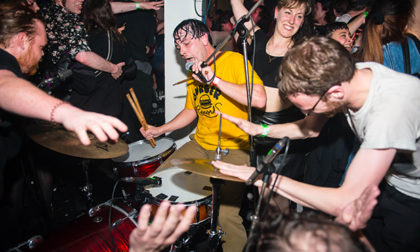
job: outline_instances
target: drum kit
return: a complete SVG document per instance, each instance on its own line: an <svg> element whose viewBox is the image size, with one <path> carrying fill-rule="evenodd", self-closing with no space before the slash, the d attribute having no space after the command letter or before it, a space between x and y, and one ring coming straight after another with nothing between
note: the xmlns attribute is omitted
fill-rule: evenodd
<svg viewBox="0 0 420 252"><path fill-rule="evenodd" d="M49 235L38 244L33 245L31 251L47 251L51 250L70 251L80 250L87 251L128 251L130 232L136 227L139 210L143 204L148 203L152 205L152 217L163 200L169 201L173 204L181 203L188 206L194 204L198 207L196 217L187 233L179 238L177 242L171 247L171 251L179 250L193 251L191 241L197 230L203 230L206 234L208 243L207 250L216 251L220 244L222 232L217 226L219 202L219 187L223 180L240 181L239 179L219 173L211 164L211 160L189 159L176 159L171 161L173 167L155 172L159 165L169 157L176 149L176 144L170 139L165 137L157 139L155 149L147 140L141 140L127 145L122 139L115 143L98 141L93 135L89 134L91 142L89 146L82 145L75 134L66 130L61 125L43 122L38 122L27 127L27 134L33 141L51 150L67 155L87 159L112 159L114 164L113 171L117 178L133 178L146 179L151 176L160 180L161 185L155 186L143 185L125 195L107 201L90 207L87 213L80 217L69 226L60 232ZM88 171L86 167L86 196L92 201L92 187L88 179ZM130 197L132 192L136 197Z"/></svg>

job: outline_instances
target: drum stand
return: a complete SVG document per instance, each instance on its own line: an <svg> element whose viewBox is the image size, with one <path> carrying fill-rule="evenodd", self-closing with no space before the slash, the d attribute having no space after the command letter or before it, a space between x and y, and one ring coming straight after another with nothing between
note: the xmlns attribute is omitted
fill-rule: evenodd
<svg viewBox="0 0 420 252"><path fill-rule="evenodd" d="M217 230L217 222L219 214L220 199L219 194L220 190L220 186L223 182L223 180L214 178L210 178L210 182L212 183L212 206L211 208L212 210L210 222L210 229L208 233L209 237L209 245L210 251L214 252L217 251L218 246L220 245L221 237L223 235L223 231L221 229Z"/></svg>
<svg viewBox="0 0 420 252"><path fill-rule="evenodd" d="M82 193L84 193L86 197L88 205L88 208L90 208L94 205L94 201L92 197L92 184L90 183L89 176L89 167L91 160L85 159L83 159L81 163L82 165L82 167L85 177L86 184L83 186L81 188Z"/></svg>
<svg viewBox="0 0 420 252"><path fill-rule="evenodd" d="M223 231L221 229L217 230L217 222L219 214L220 200L220 195L219 197L220 190L220 186L223 182L223 180L210 177L210 181L212 185L212 212L210 221L211 221L210 225L210 229L208 233L209 235L209 247L211 252L216 252L221 240L221 236L223 235ZM223 113L220 113L219 130L218 141L218 145L216 149L216 155L215 160L221 160L222 155L224 156L228 154L229 150L227 149L221 149L221 130Z"/></svg>

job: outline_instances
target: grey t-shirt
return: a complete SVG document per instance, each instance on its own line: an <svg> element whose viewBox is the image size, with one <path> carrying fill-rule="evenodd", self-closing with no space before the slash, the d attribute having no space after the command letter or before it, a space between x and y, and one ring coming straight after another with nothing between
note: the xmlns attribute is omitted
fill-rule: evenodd
<svg viewBox="0 0 420 252"><path fill-rule="evenodd" d="M394 71L380 64L371 62L365 62L356 64L357 69L370 68L373 74L368 96L362 107L356 112L349 111L350 116L347 114L347 119L350 125L354 124L355 128L353 130L357 136L359 136L362 143L360 148L375 149L382 149L393 148L397 149L397 154L391 167L386 176L387 182L401 192L412 197L420 199L420 90L420 80L412 76Z"/></svg>

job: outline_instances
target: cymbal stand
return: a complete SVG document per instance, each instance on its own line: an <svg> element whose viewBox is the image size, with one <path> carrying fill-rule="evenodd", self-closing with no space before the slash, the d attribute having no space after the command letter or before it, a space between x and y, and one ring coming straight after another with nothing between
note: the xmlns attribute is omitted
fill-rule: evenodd
<svg viewBox="0 0 420 252"><path fill-rule="evenodd" d="M82 168L85 176L85 180L86 184L85 185L81 187L81 191L85 194L87 201L89 207L92 207L94 205L94 201L92 197L92 184L90 183L89 176L89 167L91 160L85 159L84 158L81 162L82 164Z"/></svg>
<svg viewBox="0 0 420 252"><path fill-rule="evenodd" d="M210 223L210 229L208 233L209 235L209 247L211 252L216 252L221 240L221 236L223 235L223 231L221 229L217 230L217 222L219 214L220 198L219 194L220 190L220 186L223 182L223 180L214 178L210 178L210 182L212 183L212 205L211 210L212 208Z"/></svg>
<svg viewBox="0 0 420 252"><path fill-rule="evenodd" d="M222 155L222 153L224 157L225 156L228 154L229 150L230 149L221 149L221 138L222 120L223 115L224 114L220 113L219 130L218 139L218 145L216 149L216 155L215 160L221 160Z"/></svg>

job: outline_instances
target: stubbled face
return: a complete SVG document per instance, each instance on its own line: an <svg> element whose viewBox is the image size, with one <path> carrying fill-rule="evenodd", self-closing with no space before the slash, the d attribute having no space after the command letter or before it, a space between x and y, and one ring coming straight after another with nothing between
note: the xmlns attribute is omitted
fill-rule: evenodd
<svg viewBox="0 0 420 252"><path fill-rule="evenodd" d="M20 57L17 57L17 60L20 66L23 73L26 74L31 75L35 74L38 68L38 64L44 54L43 52L43 48L47 43L47 39L44 25L40 21L36 20L35 24L36 32L32 40L28 39L25 43L26 45L26 49Z"/></svg>
<svg viewBox="0 0 420 252"><path fill-rule="evenodd" d="M84 0L66 0L64 4L64 6L67 10L76 14L81 14L83 4Z"/></svg>
<svg viewBox="0 0 420 252"><path fill-rule="evenodd" d="M341 44L350 52L353 46L353 41L351 38L351 37L350 33L348 29L337 29L331 33L331 38L337 41Z"/></svg>
<svg viewBox="0 0 420 252"><path fill-rule="evenodd" d="M187 32L181 29L176 33L176 34L175 38L179 38L175 40L175 46L179 53L182 58L188 62L200 61L204 61L206 59L207 53L205 46L202 41L204 36L200 38L193 38L193 36L189 33L185 33Z"/></svg>
<svg viewBox="0 0 420 252"><path fill-rule="evenodd" d="M305 6L306 5L302 4L295 8L288 8L282 7L279 11L276 7L275 16L277 21L276 26L276 30L282 37L289 38L296 34L302 25L304 21L305 11Z"/></svg>

